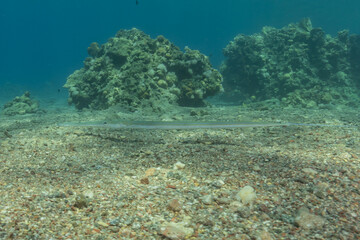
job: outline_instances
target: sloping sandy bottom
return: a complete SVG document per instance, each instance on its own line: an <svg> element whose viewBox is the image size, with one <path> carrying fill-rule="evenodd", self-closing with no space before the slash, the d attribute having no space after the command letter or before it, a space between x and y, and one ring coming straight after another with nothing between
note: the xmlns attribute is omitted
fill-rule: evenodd
<svg viewBox="0 0 360 240"><path fill-rule="evenodd" d="M88 127L59 127L57 123L73 121L93 121L114 119L141 120L241 120L263 122L301 122L359 126L359 116L356 111L319 111L283 110L259 111L235 107L196 109L175 110L166 114L144 117L143 113L122 113L114 109L103 112L89 111L85 112L50 110L46 114L11 117L1 116L0 131L0 239L264 239L360 239L360 132L358 128L300 126L255 128L179 130L115 129ZM244 186L250 186L255 190L256 198L252 201L239 197L238 193Z"/></svg>

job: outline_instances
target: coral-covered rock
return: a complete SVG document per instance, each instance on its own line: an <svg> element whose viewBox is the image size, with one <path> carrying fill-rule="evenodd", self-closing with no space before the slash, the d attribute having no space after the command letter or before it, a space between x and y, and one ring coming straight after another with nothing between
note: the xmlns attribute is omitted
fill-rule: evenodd
<svg viewBox="0 0 360 240"><path fill-rule="evenodd" d="M351 35L349 39L349 43L348 44L350 45L349 52L349 60L351 65L352 75L353 77L357 83L359 88L360 88L360 35Z"/></svg>
<svg viewBox="0 0 360 240"><path fill-rule="evenodd" d="M281 29L277 29L270 27L264 27L260 33L249 36L240 34L231 41L224 50L226 59L221 68L224 79L224 86L226 91L238 100L252 99L262 100L275 98L281 100L283 104L301 106L306 107L332 103L355 104L359 101L360 86L358 78L360 71L359 63L360 53L360 45L359 36L349 36L347 29L339 32L337 37L327 36L321 28L313 28L310 19L307 18L296 24L291 24Z"/></svg>
<svg viewBox="0 0 360 240"><path fill-rule="evenodd" d="M30 92L26 91L22 96L18 96L16 97L11 101L5 104L3 108L3 114L10 116L15 115L21 115L31 113L36 113L40 111L39 109L39 105L38 101L35 100L30 97Z"/></svg>
<svg viewBox="0 0 360 240"><path fill-rule="evenodd" d="M185 48L185 53L161 35L154 40L138 29L120 31L106 43L99 47L97 43L92 43L88 49L89 57L85 59L83 68L76 71L68 77L65 87L69 89L69 103L73 104L79 109L85 108L104 109L117 104L134 109L150 107L157 111L165 104L177 104L183 106L199 106L204 105L204 99L217 93L222 89L222 77L220 73L211 67L208 57L195 50Z"/></svg>

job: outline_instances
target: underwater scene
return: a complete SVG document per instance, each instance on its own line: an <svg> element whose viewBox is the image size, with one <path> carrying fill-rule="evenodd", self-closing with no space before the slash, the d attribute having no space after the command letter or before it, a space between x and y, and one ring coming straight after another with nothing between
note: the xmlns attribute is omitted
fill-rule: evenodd
<svg viewBox="0 0 360 240"><path fill-rule="evenodd" d="M0 5L0 239L206 239L274 240L279 239L360 239L360 2L355 0L195 0L106 0L46 1L4 0Z"/></svg>

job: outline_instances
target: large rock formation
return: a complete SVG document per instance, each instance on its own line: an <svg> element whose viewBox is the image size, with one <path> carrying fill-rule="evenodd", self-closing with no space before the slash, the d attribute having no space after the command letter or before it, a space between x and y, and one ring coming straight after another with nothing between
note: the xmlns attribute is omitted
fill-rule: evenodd
<svg viewBox="0 0 360 240"><path fill-rule="evenodd" d="M30 97L30 92L26 91L22 96L18 96L13 99L13 100L7 103L3 106L3 114L8 116L21 115L32 113L39 113L44 112L39 109L39 105L38 101Z"/></svg>
<svg viewBox="0 0 360 240"><path fill-rule="evenodd" d="M185 48L185 52L180 51L178 47L162 36L153 39L138 29L120 31L106 43L101 46L93 42L88 49L89 57L85 59L83 68L76 71L68 77L65 87L69 89L69 103L74 105L79 109L85 108L102 109L119 104L134 110L141 108L150 107L158 111L163 105L176 104L183 106L202 106L206 97L213 95L222 90L222 77L220 73L211 67L208 57L195 50Z"/></svg>
<svg viewBox="0 0 360 240"><path fill-rule="evenodd" d="M224 79L224 87L227 94L238 100L253 99L262 100L275 98L281 100L284 105L311 107L333 103L354 105L359 103L360 83L360 39L358 35L349 36L348 30L340 31L336 37L327 36L321 28L313 28L310 19L305 19L296 24L291 24L281 29L277 29L270 27L264 27L261 33L248 36L240 34L223 49L226 59L221 68Z"/></svg>

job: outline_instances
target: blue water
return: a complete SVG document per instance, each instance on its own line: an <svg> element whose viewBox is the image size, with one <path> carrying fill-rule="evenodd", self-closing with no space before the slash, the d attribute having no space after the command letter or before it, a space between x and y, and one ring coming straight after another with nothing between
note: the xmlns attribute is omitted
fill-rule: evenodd
<svg viewBox="0 0 360 240"><path fill-rule="evenodd" d="M0 85L2 89L9 87L7 93L15 95L26 89L32 91L35 95L52 94L65 83L67 76L77 69L82 68L82 62L87 55L87 48L91 42L104 43L120 29L128 29L135 27L154 37L161 34L183 49L185 45L211 56L211 61L215 67L219 66L222 60L222 50L233 37L240 33L251 34L260 31L263 26L268 25L280 28L291 22L297 22L304 17L310 17L314 26L323 28L325 32L334 35L338 30L349 29L351 33L360 33L360 1L356 0L180 0L140 0L137 6L135 0L63 0L59 1L39 0L2 0L0 4Z"/></svg>

